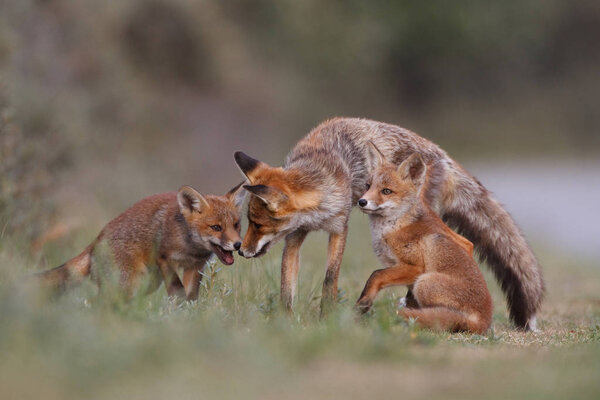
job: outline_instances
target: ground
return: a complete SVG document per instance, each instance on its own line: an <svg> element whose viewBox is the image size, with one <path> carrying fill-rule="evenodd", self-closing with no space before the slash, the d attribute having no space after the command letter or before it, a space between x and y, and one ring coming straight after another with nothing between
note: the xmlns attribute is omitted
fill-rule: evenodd
<svg viewBox="0 0 600 400"><path fill-rule="evenodd" d="M200 299L193 303L168 300L163 287L150 296L139 296L129 303L97 299L93 285L85 284L60 297L49 299L23 287L21 277L39 267L39 262L54 266L77 254L94 236L101 224L72 230L62 238L43 246L40 261L25 255L29 251L15 238L2 236L0 248L0 398L13 399L133 399L192 399L201 398L238 399L425 398L430 399L505 398L599 398L600 390L600 269L592 263L572 258L532 241L542 263L547 284L547 296L538 318L540 333L525 333L514 330L508 322L504 300L492 276L485 272L495 303L493 329L485 336L462 334L437 334L414 327L395 317L395 303L406 290L402 288L381 292L372 313L359 320L351 308L370 273L378 266L371 250L366 217L355 213L341 272L340 302L335 313L323 321L318 318L320 287L324 273L326 235L319 233L312 234L303 248L296 313L291 319L281 314L277 306L281 245L262 258L254 260L237 259L233 266L211 265Z"/></svg>

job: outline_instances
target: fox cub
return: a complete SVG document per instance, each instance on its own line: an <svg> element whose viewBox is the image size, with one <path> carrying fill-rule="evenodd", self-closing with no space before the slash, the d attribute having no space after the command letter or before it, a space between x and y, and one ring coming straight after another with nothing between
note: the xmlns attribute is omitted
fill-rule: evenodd
<svg viewBox="0 0 600 400"><path fill-rule="evenodd" d="M358 202L361 211L369 215L374 251L385 268L372 272L357 303L357 308L364 313L369 310L377 293L383 288L395 285L407 285L409 289L406 306L399 309L398 314L405 318L414 318L418 325L435 330L464 331L481 334L487 331L491 324L492 312L492 301L483 276L473 258L473 244L447 227L426 201L423 188L427 186L427 167L419 154L414 153L398 166L388 162L375 146L370 144L377 164L366 192Z"/></svg>
<svg viewBox="0 0 600 400"><path fill-rule="evenodd" d="M199 285L202 278L201 271L213 253L227 266L235 262L231 251L238 250L241 244L239 211L245 192L239 184L224 196L202 195L189 186L184 186L177 192L159 194L145 198L108 223L93 242L80 254L59 267L36 274L44 287L60 290L69 284L78 282L88 275L101 287L99 259L106 255L100 248L107 249L111 259L110 267L117 274L119 283L126 295L131 296L139 286L142 276L151 274L153 284L149 291L156 290L163 280L169 296L185 296L189 301L198 298ZM178 274L178 270L182 271L181 280Z"/></svg>

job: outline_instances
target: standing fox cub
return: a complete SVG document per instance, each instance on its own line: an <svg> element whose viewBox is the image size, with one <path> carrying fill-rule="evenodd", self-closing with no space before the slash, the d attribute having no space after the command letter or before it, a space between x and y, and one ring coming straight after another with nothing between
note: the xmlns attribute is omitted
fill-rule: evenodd
<svg viewBox="0 0 600 400"><path fill-rule="evenodd" d="M377 293L384 288L396 285L406 285L411 288L406 307L400 308L398 314L405 318L415 318L417 324L427 328L454 331L467 331L480 334L488 331L492 316L492 301L483 276L473 258L473 246L471 242L448 228L427 202L423 189L427 184L427 167L419 154L415 152L398 166L388 162L375 146L371 145L378 163L371 176L371 183L367 187L367 191L358 202L361 211L369 215L374 249L379 259L386 268L374 271L368 280L356 305L363 313L369 310Z"/></svg>
<svg viewBox="0 0 600 400"><path fill-rule="evenodd" d="M76 283L89 275L101 286L100 273L95 267L104 252L98 253L99 244L106 245L112 258L112 264L117 270L120 285L130 297L140 285L143 275L150 274L157 278L150 290L156 290L163 280L169 296L184 296L189 300L197 299L201 278L201 271L213 253L227 266L235 262L231 251L238 250L241 244L239 207L243 201L244 192L239 184L224 196L202 195L189 186L183 186L179 191L155 195L145 198L108 223L93 242L80 254L59 267L37 274L45 287L60 289L71 283ZM183 269L183 283L177 273L178 269Z"/></svg>

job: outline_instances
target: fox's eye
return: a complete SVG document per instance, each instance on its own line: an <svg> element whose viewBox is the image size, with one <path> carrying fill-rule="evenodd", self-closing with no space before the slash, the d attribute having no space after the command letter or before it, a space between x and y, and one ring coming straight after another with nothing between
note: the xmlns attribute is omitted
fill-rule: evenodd
<svg viewBox="0 0 600 400"><path fill-rule="evenodd" d="M383 188L385 189L382 189L381 193L384 195L389 195L393 192L389 189L387 188Z"/></svg>
<svg viewBox="0 0 600 400"><path fill-rule="evenodd" d="M368 182L366 185L366 189L369 190L371 186Z"/></svg>
<svg viewBox="0 0 600 400"><path fill-rule="evenodd" d="M214 231L218 232L222 231L222 227L219 225L213 225L209 227Z"/></svg>
<svg viewBox="0 0 600 400"><path fill-rule="evenodd" d="M238 230L236 229L238 229L240 225L239 221L237 222L235 222L234 227L234 229Z"/></svg>
<svg viewBox="0 0 600 400"><path fill-rule="evenodd" d="M258 224L254 222L253 221L253 226L254 224L255 229L259 229L263 226L259 224Z"/></svg>

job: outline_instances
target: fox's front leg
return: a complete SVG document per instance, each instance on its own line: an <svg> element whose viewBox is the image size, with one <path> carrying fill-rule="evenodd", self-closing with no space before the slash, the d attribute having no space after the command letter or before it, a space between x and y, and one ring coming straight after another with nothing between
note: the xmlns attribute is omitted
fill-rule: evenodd
<svg viewBox="0 0 600 400"><path fill-rule="evenodd" d="M404 285L409 285L414 283L419 276L423 273L423 269L419 266L404 264L384 269L380 269L373 272L367 281L363 290L357 302L356 306L359 311L363 313L367 312L371 307L376 296L381 289L391 286Z"/></svg>
<svg viewBox="0 0 600 400"><path fill-rule="evenodd" d="M171 266L166 260L159 260L157 263L161 272L162 277L166 287L168 296L173 297L173 296L180 297L185 297L185 292L184 287L181 281L175 271L175 266Z"/></svg>
<svg viewBox="0 0 600 400"><path fill-rule="evenodd" d="M325 278L323 284L321 304L321 316L324 316L335 304L337 300L338 290L338 280L341 263L347 236L347 225L342 233L331 233L329 237L327 268Z"/></svg>
<svg viewBox="0 0 600 400"><path fill-rule="evenodd" d="M308 232L304 230L298 230L286 236L285 241L285 247L283 252L281 270L281 301L284 308L290 313L293 309L293 303L296 292L298 272L299 272L299 256L300 248Z"/></svg>
<svg viewBox="0 0 600 400"><path fill-rule="evenodd" d="M203 266L199 268L188 268L184 270L183 277L183 286L187 300L197 300L198 298L200 283L202 279L202 275L201 273Z"/></svg>

